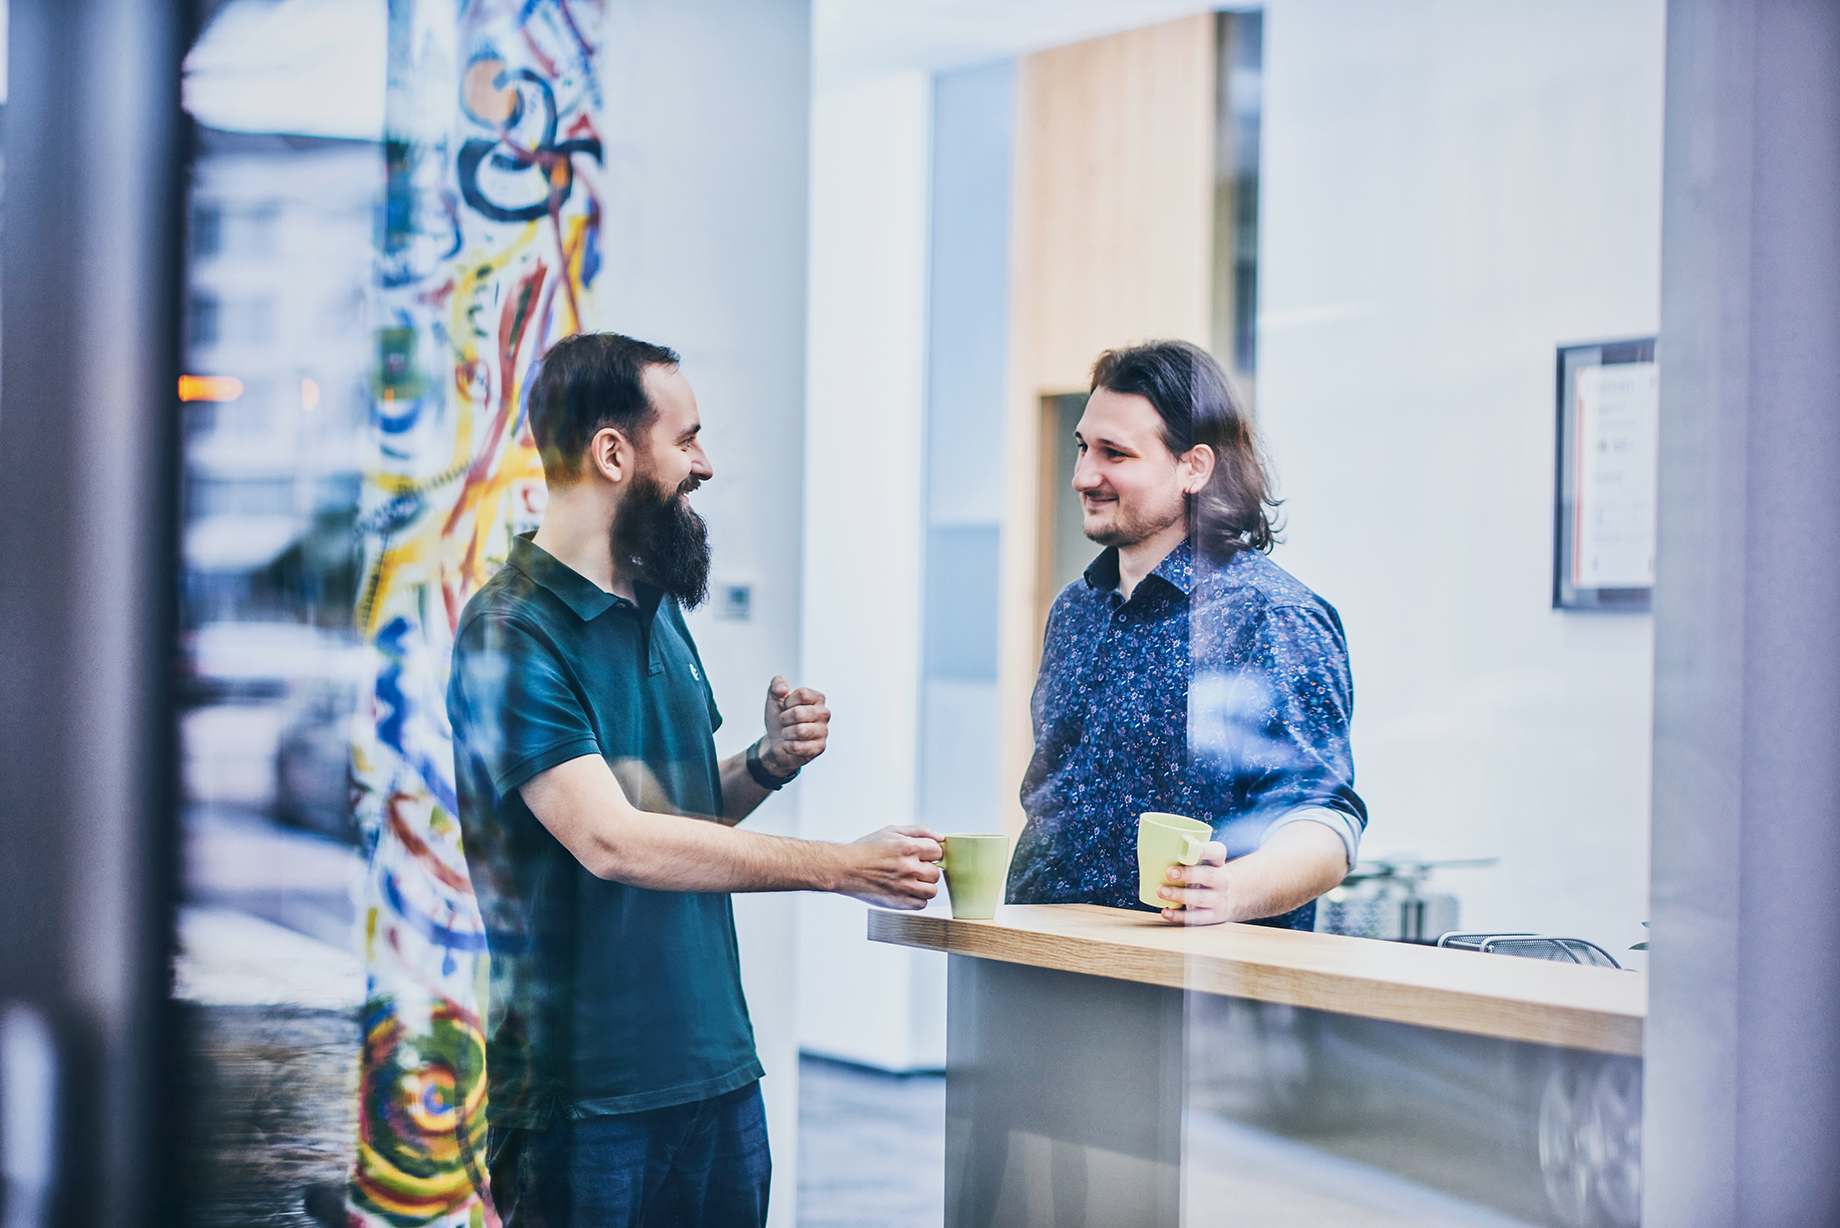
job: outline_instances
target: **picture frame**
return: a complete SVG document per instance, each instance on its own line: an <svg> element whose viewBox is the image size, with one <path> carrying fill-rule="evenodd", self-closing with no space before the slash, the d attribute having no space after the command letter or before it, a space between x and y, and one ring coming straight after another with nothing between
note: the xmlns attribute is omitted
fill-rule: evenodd
<svg viewBox="0 0 1840 1228"><path fill-rule="evenodd" d="M1654 572L1658 460L1658 376L1654 337L1558 346L1555 392L1556 434L1552 608L1574 611L1649 612L1651 606Z"/></svg>

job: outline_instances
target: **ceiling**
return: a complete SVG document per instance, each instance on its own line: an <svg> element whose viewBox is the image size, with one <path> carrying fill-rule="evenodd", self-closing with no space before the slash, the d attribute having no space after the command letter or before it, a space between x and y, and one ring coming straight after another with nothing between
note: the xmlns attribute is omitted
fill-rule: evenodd
<svg viewBox="0 0 1840 1228"><path fill-rule="evenodd" d="M1155 23L1216 7L1196 0L813 0L814 72L820 88L851 79L907 70L938 71L968 66Z"/></svg>
<svg viewBox="0 0 1840 1228"><path fill-rule="evenodd" d="M226 130L379 139L382 131L386 68L387 0L229 0L219 8L186 60L185 106L201 123ZM819 89L892 72L949 70L1162 21L1211 7L1195 0L813 0L814 80Z"/></svg>

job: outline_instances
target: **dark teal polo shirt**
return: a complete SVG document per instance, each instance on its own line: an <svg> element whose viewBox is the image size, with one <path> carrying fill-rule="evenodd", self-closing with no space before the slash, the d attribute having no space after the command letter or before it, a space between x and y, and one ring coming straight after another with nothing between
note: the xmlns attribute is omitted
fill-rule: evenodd
<svg viewBox="0 0 1840 1228"><path fill-rule="evenodd" d="M586 754L603 755L635 804L644 809L713 820L722 810L719 770L712 737L721 717L679 607L651 586L637 585L638 604L612 596L522 537L515 540L507 565L467 603L458 625L448 697L464 850L487 929L491 971L487 1012L489 1119L500 1125L542 1127L557 1108L574 1116L627 1113L697 1101L740 1088L762 1076L741 987L732 906L727 894L652 891L594 877L533 817L517 788L546 769Z"/></svg>

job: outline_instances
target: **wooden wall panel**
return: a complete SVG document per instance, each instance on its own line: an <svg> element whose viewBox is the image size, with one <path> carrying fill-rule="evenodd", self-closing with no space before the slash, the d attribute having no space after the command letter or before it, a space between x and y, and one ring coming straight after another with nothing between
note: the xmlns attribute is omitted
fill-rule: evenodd
<svg viewBox="0 0 1840 1228"><path fill-rule="evenodd" d="M1018 67L1007 424L1008 476L1003 541L1000 673L1004 719L1004 811L1014 832L1023 818L1015 795L1032 748L1027 707L1039 656L1044 595L1038 556L1042 501L1041 396L1085 389L1093 359L1104 349L1153 338L1174 337L1209 344L1212 265L1215 17L1206 12L1168 23L1026 56Z"/></svg>

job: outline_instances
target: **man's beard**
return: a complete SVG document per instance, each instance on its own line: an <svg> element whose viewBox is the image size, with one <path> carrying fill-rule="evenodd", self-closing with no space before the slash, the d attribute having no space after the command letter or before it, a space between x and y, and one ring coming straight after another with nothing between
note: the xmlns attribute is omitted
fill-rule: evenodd
<svg viewBox="0 0 1840 1228"><path fill-rule="evenodd" d="M1139 510L1127 511L1121 500L1111 503L1114 510L1110 523L1095 530L1082 530L1088 539L1102 546L1130 547L1147 540L1187 516L1186 499L1172 507L1150 508L1147 513Z"/></svg>
<svg viewBox="0 0 1840 1228"><path fill-rule="evenodd" d="M642 578L677 600L684 609L695 609L707 599L711 557L706 522L690 507L685 496L700 486L700 479L689 477L673 492L666 492L654 474L646 469L635 475L635 483L616 516L610 538L616 569L635 568Z"/></svg>

